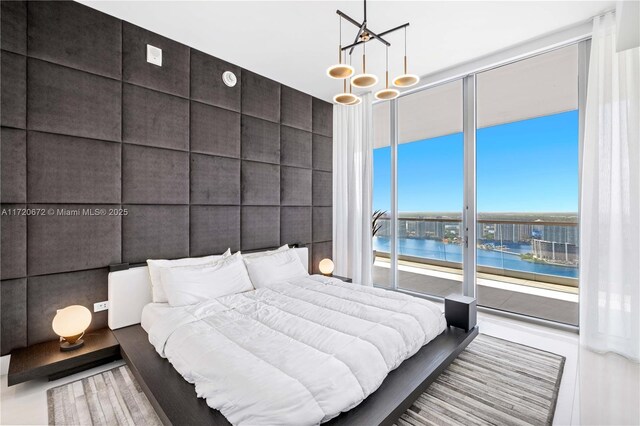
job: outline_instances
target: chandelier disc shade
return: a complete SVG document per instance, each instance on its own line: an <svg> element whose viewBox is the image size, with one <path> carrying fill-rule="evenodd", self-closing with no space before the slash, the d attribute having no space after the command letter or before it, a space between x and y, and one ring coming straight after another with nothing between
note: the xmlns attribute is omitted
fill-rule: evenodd
<svg viewBox="0 0 640 426"><path fill-rule="evenodd" d="M332 78L337 79L345 79L351 77L355 71L353 67L349 65L345 64L337 64L332 66L327 69L327 75Z"/></svg>
<svg viewBox="0 0 640 426"><path fill-rule="evenodd" d="M373 86L378 83L378 79L376 75L372 74L368 74L359 74L355 76L351 79L351 83L354 87L363 88L368 88Z"/></svg>
<svg viewBox="0 0 640 426"><path fill-rule="evenodd" d="M407 70L407 56L406 47L407 43L406 38L406 29L405 27L404 47L405 51L404 54L404 61L403 65L404 73L393 80L393 85L401 88L405 88L413 86L418 83L420 79L417 75L408 73Z"/></svg>
<svg viewBox="0 0 640 426"><path fill-rule="evenodd" d="M345 105L351 105L355 103L360 99L355 95L351 93L341 93L334 96L333 101L338 104Z"/></svg>
<svg viewBox="0 0 640 426"><path fill-rule="evenodd" d="M390 88L386 88L376 92L375 96L377 99L384 100L389 100L394 99L399 96L399 91L396 89Z"/></svg>
<svg viewBox="0 0 640 426"><path fill-rule="evenodd" d="M351 90L351 85L348 93L346 87L346 80L343 80L343 92L336 95L333 98L334 103L342 105L354 105L359 103L360 99L357 95L353 94Z"/></svg>
<svg viewBox="0 0 640 426"><path fill-rule="evenodd" d="M404 88L413 86L419 82L419 77L415 75L411 74L404 74L395 78L393 82L393 85L397 87Z"/></svg>
<svg viewBox="0 0 640 426"><path fill-rule="evenodd" d="M387 47L385 58L386 69L385 74L385 88L375 93L375 97L380 100L390 100L395 98L399 96L399 91L395 89L389 87L389 82L388 59L388 49Z"/></svg>

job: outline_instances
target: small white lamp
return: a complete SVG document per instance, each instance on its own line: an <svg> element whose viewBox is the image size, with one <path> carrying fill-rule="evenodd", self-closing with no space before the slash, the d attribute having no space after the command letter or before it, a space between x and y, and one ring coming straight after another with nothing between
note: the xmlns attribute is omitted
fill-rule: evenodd
<svg viewBox="0 0 640 426"><path fill-rule="evenodd" d="M72 305L58 311L52 322L52 327L55 333L64 339L60 344L60 351L69 351L77 349L84 345L82 338L86 329L89 327L92 317L91 312L86 307L79 305Z"/></svg>
<svg viewBox="0 0 640 426"><path fill-rule="evenodd" d="M319 269L322 274L326 276L331 276L334 270L334 264L332 260L327 258L320 260L319 267Z"/></svg>

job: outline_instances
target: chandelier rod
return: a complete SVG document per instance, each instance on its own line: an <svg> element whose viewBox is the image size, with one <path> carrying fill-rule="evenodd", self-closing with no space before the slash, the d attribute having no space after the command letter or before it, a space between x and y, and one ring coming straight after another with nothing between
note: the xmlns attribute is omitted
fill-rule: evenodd
<svg viewBox="0 0 640 426"><path fill-rule="evenodd" d="M386 31L381 32L381 33L376 36L375 37L379 40L381 40L380 36L381 37L388 34L392 33L392 32L400 30L409 26L409 25L408 21L406 24L399 25L396 27ZM362 40L358 40L353 43L347 46L342 46L342 50L354 49L353 48L363 43L367 42ZM367 27L367 32L368 30L371 35L373 35L370 30ZM387 46L391 46L391 43L388 43Z"/></svg>

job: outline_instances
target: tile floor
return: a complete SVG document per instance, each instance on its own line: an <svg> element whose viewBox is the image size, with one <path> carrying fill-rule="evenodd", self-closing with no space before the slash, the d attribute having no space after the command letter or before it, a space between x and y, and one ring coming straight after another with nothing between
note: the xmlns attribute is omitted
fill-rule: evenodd
<svg viewBox="0 0 640 426"><path fill-rule="evenodd" d="M513 312L534 317L571 325L577 325L579 316L578 295L550 289L510 283L479 277L478 282L478 305L509 312ZM453 293L462 293L462 275L440 271L434 268L416 267L401 264L398 270L398 286L403 289L443 297ZM389 266L387 262L376 261L372 270L374 285L389 286Z"/></svg>
<svg viewBox="0 0 640 426"><path fill-rule="evenodd" d="M566 357L566 361L555 414L554 425L640 425L640 366L615 355L600 355L580 350L578 334L504 318L485 313L479 313L479 323L481 332L486 334L560 354ZM32 424L46 424L47 418L46 389L53 387L120 365L122 360L53 382L33 381L7 388L6 376L1 376L0 391L0 424L5 425Z"/></svg>

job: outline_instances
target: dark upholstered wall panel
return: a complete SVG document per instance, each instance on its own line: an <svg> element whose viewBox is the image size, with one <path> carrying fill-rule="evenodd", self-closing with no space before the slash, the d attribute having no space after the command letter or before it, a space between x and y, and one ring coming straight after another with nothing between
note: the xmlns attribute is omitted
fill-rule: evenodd
<svg viewBox="0 0 640 426"><path fill-rule="evenodd" d="M4 354L10 352L12 348L26 346L27 342L27 279L25 278L10 280L4 280L0 282L0 351Z"/></svg>
<svg viewBox="0 0 640 426"><path fill-rule="evenodd" d="M0 120L3 126L22 128L26 128L26 58L23 56L7 52L0 53L1 65L0 81L1 91L1 111Z"/></svg>
<svg viewBox="0 0 640 426"><path fill-rule="evenodd" d="M29 58L28 63L28 97L27 101L28 129L91 138L115 141L121 141L121 83L104 77Z"/></svg>
<svg viewBox="0 0 640 426"><path fill-rule="evenodd" d="M280 92L281 86L276 82L268 79L252 72L243 70L242 75L242 113L273 122L280 122Z"/></svg>
<svg viewBox="0 0 640 426"><path fill-rule="evenodd" d="M313 207L313 242L322 242L327 241L332 239L332 207Z"/></svg>
<svg viewBox="0 0 640 426"><path fill-rule="evenodd" d="M332 170L332 163L333 159L332 152L332 138L315 134L313 136L313 169L331 172Z"/></svg>
<svg viewBox="0 0 640 426"><path fill-rule="evenodd" d="M242 205L267 205L274 206L280 204L280 166L264 163L249 161L242 161L241 177L242 199Z"/></svg>
<svg viewBox="0 0 640 426"><path fill-rule="evenodd" d="M28 203L120 203L121 164L121 144L39 132L29 132L27 156L28 164Z"/></svg>
<svg viewBox="0 0 640 426"><path fill-rule="evenodd" d="M74 304L82 305L93 311L93 302L107 299L108 295L107 276L108 268L90 270L32 277L28 278L27 287L27 325L28 345L57 338L52 329L51 324L57 309ZM92 322L87 332L107 326L107 310L97 313L93 313Z"/></svg>
<svg viewBox="0 0 640 426"><path fill-rule="evenodd" d="M288 126L304 130L309 132L312 131L312 97L306 94L291 88L283 86L281 90L281 123Z"/></svg>
<svg viewBox="0 0 640 426"><path fill-rule="evenodd" d="M287 241L296 242L304 245L310 243L312 240L312 207L281 207L280 216L281 241L285 242Z"/></svg>
<svg viewBox="0 0 640 426"><path fill-rule="evenodd" d="M137 144L189 151L189 100L128 84L123 84L123 95L122 113L123 121L123 142Z"/></svg>
<svg viewBox="0 0 640 426"><path fill-rule="evenodd" d="M191 204L218 205L239 205L241 192L240 177L240 160L231 158L220 157L197 154L191 154Z"/></svg>
<svg viewBox="0 0 640 426"><path fill-rule="evenodd" d="M280 207L243 207L241 210L241 227L242 231L241 240L241 250L253 250L268 247L274 247L280 244Z"/></svg>
<svg viewBox="0 0 640 426"><path fill-rule="evenodd" d="M110 16L89 8L79 8L70 3L64 2L60 4L46 1L28 2L28 55L32 57L105 76L120 79L121 75L121 21Z"/></svg>
<svg viewBox="0 0 640 426"><path fill-rule="evenodd" d="M214 253L222 253L228 248L235 251L240 249L240 238L241 234L240 223L240 206L191 206L190 213L190 254L193 256L208 255Z"/></svg>
<svg viewBox="0 0 640 426"><path fill-rule="evenodd" d="M332 105L317 98L313 98L312 103L312 109L313 133L323 135L328 137L332 137L333 129L333 110Z"/></svg>
<svg viewBox="0 0 640 426"><path fill-rule="evenodd" d="M123 144L122 199L123 203L152 204L189 204L189 154L186 152Z"/></svg>
<svg viewBox="0 0 640 426"><path fill-rule="evenodd" d="M307 169L292 167L281 166L281 179L280 183L281 195L281 205L285 206L310 206L312 203L312 171Z"/></svg>
<svg viewBox="0 0 640 426"><path fill-rule="evenodd" d="M0 233L2 253L1 254L0 271L1 279L6 279L24 277L27 275L27 216L15 214L15 209L23 209L27 206L23 204L2 204L2 210L5 214L0 217L1 225Z"/></svg>
<svg viewBox="0 0 640 426"><path fill-rule="evenodd" d="M236 112L191 101L190 124L191 151L207 154L239 158L241 149L241 114Z"/></svg>
<svg viewBox="0 0 640 426"><path fill-rule="evenodd" d="M307 168L312 168L312 134L308 132L285 126L281 126L281 145L280 149L281 157L280 161L281 165L293 166Z"/></svg>
<svg viewBox="0 0 640 426"><path fill-rule="evenodd" d="M25 55L27 47L27 36L26 1L2 1L0 15L1 15L0 30L1 50L13 52Z"/></svg>
<svg viewBox="0 0 640 426"><path fill-rule="evenodd" d="M242 159L279 164L280 160L280 126L275 123L245 115L242 117Z"/></svg>
<svg viewBox="0 0 640 426"><path fill-rule="evenodd" d="M12 129L2 127L0 135L1 142L0 149L0 162L1 180L0 195L2 203L15 203L26 202L26 131L22 130Z"/></svg>
<svg viewBox="0 0 640 426"><path fill-rule="evenodd" d="M332 206L332 174L333 173L313 170L313 206Z"/></svg>
<svg viewBox="0 0 640 426"><path fill-rule="evenodd" d="M175 258L222 253L226 248L248 250L269 248L296 242L310 249L310 268L317 268L318 260L331 256L331 217L332 105L212 56L74 2L59 1L23 2L2 0L1 9L2 108L1 113L1 185L0 354L5 355L12 349L55 338L50 325L56 310L74 303L93 308L93 303L107 299L107 265L123 262L139 263L151 258ZM146 44L162 49L162 67L146 63ZM234 71L238 83L233 87L226 86L221 78L224 71ZM92 329L106 326L106 311L93 315Z"/></svg>
<svg viewBox="0 0 640 426"><path fill-rule="evenodd" d="M124 262L136 263L145 261L150 258L177 258L189 256L189 206L135 205L122 206L128 210L128 214L122 218L122 257Z"/></svg>
<svg viewBox="0 0 640 426"><path fill-rule="evenodd" d="M120 262L121 256L121 220L119 216L83 214L83 209L91 210L102 209L107 210L120 207L116 205L80 204L41 204L28 206L32 208L41 208L47 213L43 215L29 216L27 222L28 229L27 250L27 264L29 276L94 268Z"/></svg>

